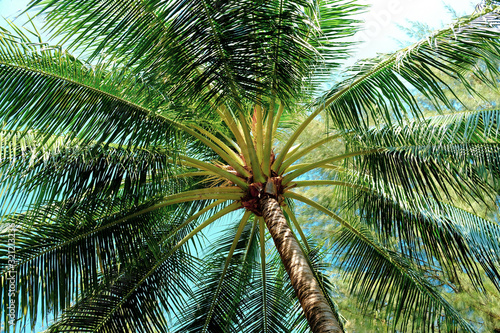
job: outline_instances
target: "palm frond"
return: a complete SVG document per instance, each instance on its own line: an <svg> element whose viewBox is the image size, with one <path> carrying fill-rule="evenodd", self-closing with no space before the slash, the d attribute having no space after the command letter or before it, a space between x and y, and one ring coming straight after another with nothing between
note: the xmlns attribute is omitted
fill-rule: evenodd
<svg viewBox="0 0 500 333"><path fill-rule="evenodd" d="M273 333L284 332L288 333L295 332L307 332L308 328L307 321L300 310L300 306L294 292L289 283L289 279L279 260L277 253L266 254L264 265L265 272L262 269L262 264L251 284L243 304L247 310L241 327L250 333L258 333L262 332Z"/></svg>
<svg viewBox="0 0 500 333"><path fill-rule="evenodd" d="M3 222L2 226L15 226L16 240L16 265L12 266L8 264L8 247L1 246L1 261L0 270L2 287L0 292L4 297L8 292L8 283L6 279L12 270L21 278L18 282L18 309L26 309L30 314L30 319L35 323L39 309L43 318L50 310L56 315L71 304L78 294L85 296L95 290L103 280L108 280L128 267L137 263L146 252L153 254L162 253L162 246L175 243L189 233L196 224L197 219L186 225L182 222L202 208L208 203L200 202L169 206L137 215L156 202L135 206L134 201L126 198L117 198L113 203L108 200L97 202L93 200L90 206L84 201L78 204L62 202L12 216ZM8 234L2 232L2 239L7 239ZM6 316L8 312L3 312L1 316Z"/></svg>
<svg viewBox="0 0 500 333"><path fill-rule="evenodd" d="M126 195L135 197L138 202L172 191L183 185L173 177L175 164L170 163L169 154L159 149L150 150L144 149L116 148L97 144L81 145L76 141L66 143L57 147L45 147L40 144L41 139L36 135L23 134L7 134L11 138L1 147L5 156L10 156L0 162L2 188L12 193L22 194L26 199L18 203L22 205L27 199L28 203L38 204L71 199L78 202L82 197L107 198L112 198L118 195ZM59 141L66 139L62 137Z"/></svg>
<svg viewBox="0 0 500 333"><path fill-rule="evenodd" d="M377 179L349 170L331 173L331 180L297 182L298 185L329 185L322 203L342 216L356 215L360 217L360 222L377 234L376 238L386 246L397 248L399 252L419 266L434 270L443 270L445 275L457 282L458 273L465 272L477 287L481 288L484 277L478 266L480 265L495 285L499 286L498 264L499 252L498 242L500 230L497 224L480 217L472 213L443 202L437 202L431 197L401 189L396 183L388 183L382 190L372 183ZM453 200L462 205L465 204L458 200Z"/></svg>
<svg viewBox="0 0 500 333"><path fill-rule="evenodd" d="M328 5L338 10L330 12L326 19L325 35L321 37L318 15L319 3L304 1L269 1L265 2L225 0L214 3L206 1L168 1L150 0L146 2L126 3L115 1L105 5L97 1L88 1L84 4L70 1L46 2L36 0L31 2L31 7L36 7L45 12L50 23L46 28L54 30L56 35L63 35L72 42L73 46L88 46L87 40L94 41L88 49L94 58L103 52L120 59L140 72L152 72L169 84L171 96L198 96L203 104L212 99L226 100L247 97L254 99L259 95L275 94L282 100L295 95L302 88L302 79L311 75L311 67L322 61L316 49L328 39L329 47L341 52L328 52L328 62L338 62L345 53L344 44L333 40L333 36L352 34L351 20L345 17L355 12L351 2L338 0Z"/></svg>
<svg viewBox="0 0 500 333"><path fill-rule="evenodd" d="M365 307L371 303L376 309L381 309L387 304L387 316L394 316L394 328L399 325L404 331L410 323L421 331L431 331L436 324L440 327L444 326L447 331L455 332L459 327L467 332L473 331L471 327L459 314L439 293L426 278L423 273L418 267L395 251L386 248L373 237L370 230L357 222L343 219L322 205L295 193L287 192L285 196L298 200L320 211L341 224L341 228L335 244L337 259L342 254L341 262L344 271L350 275L352 290L356 291ZM387 299L388 295L391 295L391 299Z"/></svg>
<svg viewBox="0 0 500 333"><path fill-rule="evenodd" d="M3 130L25 131L29 129L43 131L46 140L50 135L64 135L71 139L75 138L84 143L91 141L146 146L160 142L164 144L175 138L175 132L166 116L171 111L166 111L170 102L165 96L142 82L140 77L134 76L127 69L107 60L102 60L94 64L86 63L78 59L59 47L46 44L36 44L20 33L14 34L2 29L0 33L0 118L3 123ZM156 132L162 135L151 135Z"/></svg>
<svg viewBox="0 0 500 333"><path fill-rule="evenodd" d="M413 91L417 91L427 98L431 104L440 109L442 104L451 109L453 108L444 91L450 87L439 77L438 72L458 80L470 91L474 93L474 89L466 79L465 74L472 73L480 78L482 82L496 86L494 78L499 74L496 65L500 55L497 41L500 33L497 27L500 17L497 7L493 10L487 9L481 13L461 19L448 28L436 32L432 36L394 54L363 62L352 68L352 73L346 76L342 82L334 87L318 100L318 108L326 107L334 126L340 128L366 127L372 123L401 121L406 118L421 117L422 111L414 96ZM482 65L490 75L484 74Z"/></svg>
<svg viewBox="0 0 500 333"><path fill-rule="evenodd" d="M486 110L484 111L464 112L427 118L421 121L417 120L400 125L385 126L371 129L358 136L352 136L349 140L349 149L355 150L379 147L386 150L363 156L359 156L354 164L359 171L364 172L379 183L378 191L395 192L388 187L401 184L403 193L426 193L439 199L444 198L450 200L450 196L457 195L463 198L465 193L473 193L478 199L494 195L499 189L498 132L498 110Z"/></svg>
<svg viewBox="0 0 500 333"><path fill-rule="evenodd" d="M347 39L355 34L360 26L360 22L352 17L365 11L366 7L353 2L339 1L320 0L317 6L318 9L315 13L314 20L318 20L318 38L310 40L311 44L316 48L320 55L321 60L315 67L314 74L309 77L313 95L317 95L323 89L323 85L330 82L334 71L338 67L339 62L349 57L356 44ZM340 44L338 40L342 40Z"/></svg>
<svg viewBox="0 0 500 333"><path fill-rule="evenodd" d="M49 328L48 332L72 332L76 331L89 332L122 332L125 327L132 331L149 332L168 331L169 326L165 315L177 310L184 304L184 298L191 293L189 286L195 279L197 260L179 251L177 251L166 259L161 258L161 264L157 263L159 260L150 254L125 271L120 273L114 281L102 284L91 294L85 295L79 298L75 305L65 311L59 320Z"/></svg>
<svg viewBox="0 0 500 333"><path fill-rule="evenodd" d="M372 128L360 134L355 138L351 138L349 144L355 146L372 147L376 146L381 147L394 147L422 145L445 145L471 143L471 144L488 143L498 143L500 134L500 110L480 110L478 111L471 111L459 112L429 117L421 120L414 120L399 125L395 124Z"/></svg>
<svg viewBox="0 0 500 333"><path fill-rule="evenodd" d="M183 317L175 332L230 332L240 325L245 312L241 304L253 275L254 264L257 259L258 247L256 228L252 223L247 223L234 249L228 267L224 264L235 239L237 228L233 228L216 243L212 247L208 253L197 288L194 292L189 307L184 310ZM225 273L221 274L225 267Z"/></svg>
<svg viewBox="0 0 500 333"><path fill-rule="evenodd" d="M449 332L455 332L460 328L466 332L473 332L473 329L459 314L439 293L425 277L423 273L409 261L395 252L385 249L372 238L369 231L360 225L351 224L352 228L343 228L337 240L338 252L345 255L342 261L342 268L349 276L352 291L359 295L359 301L366 308L371 305L375 309L381 310L386 306L387 316L394 316L393 323L393 329L399 328L403 330L411 329L419 331L433 331L436 327Z"/></svg>
<svg viewBox="0 0 500 333"><path fill-rule="evenodd" d="M447 276L459 283L457 276L464 271L476 287L481 288L483 279L482 273L478 268L479 263L496 287L500 289L500 275L498 269L500 261L500 249L498 245L500 238L500 226L456 207L442 203L436 203L429 199L422 199L417 203L413 197L406 202L402 200L395 201L383 195L367 191L358 191L358 195L353 195L352 200L355 204L350 209L359 210L360 222L367 225L372 230L376 231L380 240L386 245L397 244L398 251L418 266L430 269L442 269Z"/></svg>
<svg viewBox="0 0 500 333"><path fill-rule="evenodd" d="M455 195L466 201L483 201L494 196L500 173L498 155L499 147L495 144L456 144L452 145L422 146L411 146L385 149L386 151L364 155L359 158L359 170L373 178L379 192L392 192L403 191L408 194L416 193L433 196L437 201L446 200L453 201Z"/></svg>
<svg viewBox="0 0 500 333"><path fill-rule="evenodd" d="M178 158L179 146L175 151L163 146L143 148L91 142L84 144L75 139L71 140L64 136L51 136L45 139L38 131L24 131L20 132L0 131L0 189L3 193L1 204L4 214L29 206L47 204L54 201L70 200L77 202L84 197L88 200L95 199L114 198L118 196L134 197L137 205L146 200L180 192L183 190L211 186L209 182L202 182L195 174L182 176L189 168L180 165ZM196 143L192 141L184 146L191 154L202 160L210 157L210 153L196 147Z"/></svg>

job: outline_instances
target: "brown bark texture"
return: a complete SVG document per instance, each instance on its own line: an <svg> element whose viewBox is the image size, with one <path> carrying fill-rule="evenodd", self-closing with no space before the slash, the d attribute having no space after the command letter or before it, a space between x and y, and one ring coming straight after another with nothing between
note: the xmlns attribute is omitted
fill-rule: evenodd
<svg viewBox="0 0 500 333"><path fill-rule="evenodd" d="M271 197L265 197L260 199L260 207L268 229L273 239L282 261L289 276L293 287L300 302L312 332L317 333L344 333L342 327L335 317L317 282L305 256L301 249L297 240L289 227L277 200Z"/></svg>

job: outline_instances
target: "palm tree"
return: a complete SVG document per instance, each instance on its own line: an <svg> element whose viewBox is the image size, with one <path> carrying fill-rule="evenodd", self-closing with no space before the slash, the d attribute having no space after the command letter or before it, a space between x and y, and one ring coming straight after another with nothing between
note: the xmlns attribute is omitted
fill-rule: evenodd
<svg viewBox="0 0 500 333"><path fill-rule="evenodd" d="M1 292L4 323L21 318L21 325L51 318L50 332L71 331L106 332L289 332L294 331L343 332L343 320L331 298L333 290L321 260L326 254L319 235L306 235L297 221L296 205L307 205L323 213L340 226L334 248L335 262L342 262L362 306L386 307L397 328L427 331L435 329L474 331L437 291L431 271L440 271L442 278L453 279L463 271L480 291L486 277L499 288L499 225L457 207L458 203L487 202L498 193L500 111L492 110L446 115L451 105L438 74L452 76L474 93L466 73L495 88L500 54L497 7L489 6L403 51L358 64L327 92L319 94L354 45L345 40L357 30L354 15L364 8L351 1L257 1L253 0L123 1L32 0L30 8L39 8L57 45L44 43L36 28L2 30L0 37L0 86L2 210ZM304 146L294 144L317 116L330 122L324 138ZM299 193L300 187L326 186L342 205L329 207ZM344 151L302 163L311 152L336 140L343 143ZM422 94L443 113L430 119L424 117L414 94ZM225 236L201 232L217 221ZM331 170L329 179L315 178L320 170ZM206 253L202 261L196 253Z"/></svg>

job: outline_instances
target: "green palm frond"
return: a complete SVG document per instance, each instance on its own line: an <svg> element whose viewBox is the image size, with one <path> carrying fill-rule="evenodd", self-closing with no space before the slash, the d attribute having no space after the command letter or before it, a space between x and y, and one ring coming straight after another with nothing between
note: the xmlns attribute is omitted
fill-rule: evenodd
<svg viewBox="0 0 500 333"><path fill-rule="evenodd" d="M146 200L180 192L189 188L211 186L209 182L201 182L195 175L187 177L181 176L192 169L179 165L178 154L180 146L174 151L162 146L141 148L121 146L91 142L85 144L75 139L71 140L64 136L53 136L45 138L37 131L20 132L0 131L0 188L3 192L3 213L7 214L19 207L34 205L46 205L51 202L69 200L77 202L84 197L98 199L126 196L134 198L138 204ZM194 140L185 144L185 149L191 152L192 156L197 156L202 160L210 158L212 153L205 148L201 151Z"/></svg>
<svg viewBox="0 0 500 333"><path fill-rule="evenodd" d="M261 218L259 220L260 266L259 272L251 283L251 288L247 294L244 304L249 310L242 327L245 327L250 332L305 332L308 328L304 314L299 312L299 304L294 292L290 285L288 277L276 251L268 250L266 244L265 220Z"/></svg>
<svg viewBox="0 0 500 333"><path fill-rule="evenodd" d="M12 268L8 263L8 248L2 245L0 267L2 287L0 293L6 296L8 289L6 278L14 269L21 278L18 283L18 309L27 309L34 324L41 305L42 315L48 310L53 311L56 316L73 302L77 294L84 296L91 293L103 283L130 266L136 264L144 254L157 255L163 253L162 247L177 242L188 234L198 222L195 220L185 226L184 222L188 217L201 210L208 203L200 202L165 207L138 215L137 212L143 211L152 206L154 202L135 207L134 201L126 198L117 198L113 203L108 200L98 202L62 203L43 207L36 210L12 216L2 222L2 226L14 226L16 237L16 256L17 264ZM9 228L2 232L2 239L7 240ZM6 311L1 316L7 316Z"/></svg>
<svg viewBox="0 0 500 333"><path fill-rule="evenodd" d="M412 201L421 202L421 196L430 196L439 202L444 200L470 206L474 202L491 205L498 189L499 163L497 156L498 147L497 140L497 120L498 112L494 110L469 112L431 117L421 120L417 120L400 125L383 126L357 134L351 131L346 138L349 153L331 157L330 160L344 160L343 166L320 165L319 168L325 169L334 167L336 171L332 171L325 180L294 181L291 186L335 185L331 194L348 201L350 196L357 193L342 193L344 189L371 190L378 195L386 196L392 200L407 203ZM291 166L290 170L305 169L305 165ZM416 211L421 207L414 205Z"/></svg>
<svg viewBox="0 0 500 333"><path fill-rule="evenodd" d="M465 272L476 286L482 288L483 274L479 268L479 264L495 285L500 286L500 276L498 272L498 245L500 230L497 224L479 217L472 213L443 202L437 201L428 195L428 189L422 193L418 192L418 177L422 177L421 173L415 172L415 183L402 174L412 160L393 164L390 169L395 175L390 174L387 163L379 163L384 169L371 174L358 173L354 170L340 170L331 174L328 180L316 181L296 181L297 186L312 185L330 186L328 207L343 216L356 215L360 216L360 221L377 234L377 239L387 246L397 244L398 251L418 265L422 265L429 269L436 269L436 265L452 278L456 277L459 272ZM467 202L453 198L452 202L473 210ZM406 184L413 184L404 188L397 182L401 179L406 179ZM476 182L470 185L478 186ZM381 175L386 176L382 181Z"/></svg>
<svg viewBox="0 0 500 333"><path fill-rule="evenodd" d="M460 315L439 293L432 285L418 266L397 252L386 247L374 237L371 230L353 219L346 220L320 204L295 193L287 192L286 196L300 201L318 210L340 223L341 227L336 238L334 248L336 257L345 273L349 276L352 291L359 295L361 304L365 307L371 305L380 310L385 308L388 317L394 316L393 325L407 331L410 324L421 331L431 331L435 325L448 331L455 332L459 327L467 332L473 332L472 328Z"/></svg>
<svg viewBox="0 0 500 333"><path fill-rule="evenodd" d="M172 176L177 172L178 167L172 163L170 156L161 149L141 149L113 148L108 146L98 145L81 146L77 143L67 145L52 153L37 152L37 148L21 151L16 158L2 161L0 168L4 171L2 187L12 187L12 191L24 193L31 202L37 203L71 199L77 201L84 196L97 198L114 197L121 195L127 195L135 197L137 202L166 193L174 193L187 185L188 179L184 178L182 182Z"/></svg>
<svg viewBox="0 0 500 333"><path fill-rule="evenodd" d="M360 225L351 224L353 229L343 228L337 241L338 253L343 253L342 268L349 276L352 291L359 295L359 300L365 309L370 306L380 310L386 307L387 315L394 316L393 326L404 330L411 329L419 331L432 331L437 327L448 332L455 332L460 328L466 332L474 332L472 328L440 294L425 277L423 273L414 265L396 252L385 249L372 238L369 231Z"/></svg>
<svg viewBox="0 0 500 333"><path fill-rule="evenodd" d="M76 331L87 332L115 332L126 327L132 331L149 332L168 331L169 326L164 313L171 313L183 305L185 297L191 293L189 286L194 281L197 264L197 260L181 252L177 251L159 264L154 256L146 256L133 267L119 273L116 279L110 282L101 284L93 293L80 297L76 304L64 312L61 318L49 328L48 332Z"/></svg>
<svg viewBox="0 0 500 333"><path fill-rule="evenodd" d="M117 58L123 58L128 65L135 67L136 71L153 72L168 84L171 96L199 96L202 104L211 99L236 99L242 96L254 98L260 94L267 95L271 91L282 100L295 96L302 86L302 79L310 75L312 66L324 62L316 49L318 45L325 44L325 48L335 49L340 53L324 52L327 63L337 63L345 56L346 46L334 39L353 34L352 21L345 16L356 10L351 2L338 0L328 4L334 8L328 14L319 12L319 4L314 1L268 1L264 2L227 0L214 3L206 1L174 1L168 2L156 0L134 3L115 1L105 5L97 1L88 1L84 4L69 1L45 2L36 0L31 2L31 6L47 12L48 28L72 41L73 46L86 48L95 57L103 52ZM322 32L318 22L325 15L323 26L328 28ZM90 49L85 42L94 40ZM318 20L311 20L310 16L315 16Z"/></svg>
<svg viewBox="0 0 500 333"><path fill-rule="evenodd" d="M276 257L267 259L264 264L265 274L263 274L262 265L250 285L250 288L243 303L248 310L241 325L242 330L251 333L266 332L270 333L287 332L303 332L307 331L308 327L304 317L300 312L299 306L293 290L290 286L288 281L288 277Z"/></svg>
<svg viewBox="0 0 500 333"><path fill-rule="evenodd" d="M498 38L500 33L496 27L500 18L498 10L485 9L486 11L460 20L450 27L436 32L432 36L394 54L361 63L351 69L352 73L318 100L318 106L326 108L335 127L342 128L355 128L361 126L367 127L373 123L400 121L408 117L420 117L422 111L412 91L417 91L427 98L437 109L442 109L441 103L449 109L453 109L444 90L450 87L437 75L440 73L458 80L471 92L475 90L466 79L465 74L470 73L480 76L481 81L495 86L493 78L499 75L496 64L499 58ZM490 76L485 74L481 66L485 67Z"/></svg>
<svg viewBox="0 0 500 333"><path fill-rule="evenodd" d="M103 142L113 142L121 144L147 146L161 141L164 144L175 138L175 131L166 117L169 111L165 111L170 102L166 97L142 82L140 78L132 75L127 69L109 61L103 60L93 64L82 62L58 46L35 44L19 33L14 35L3 29L0 33L0 103L0 118L3 123L3 130L23 131L28 129L40 131L46 135L64 135L86 143L90 141ZM152 135L155 131L162 135Z"/></svg>
<svg viewBox="0 0 500 333"><path fill-rule="evenodd" d="M237 228L233 228L216 243L212 245L200 275L201 279L197 282L198 288L193 293L193 297L190 301L190 305L185 311L175 332L232 332L241 324L242 318L246 315L240 306L249 290L249 284L253 275L254 266L258 257L258 234L255 223L246 223L239 239L235 239L237 232ZM225 265L227 261L229 252L235 241L237 242L227 266Z"/></svg>
<svg viewBox="0 0 500 333"><path fill-rule="evenodd" d="M480 110L478 111L467 111L429 117L421 120L414 120L400 125L384 126L373 128L360 134L357 138L352 139L353 146L371 147L375 146L384 147L396 147L414 145L444 145L470 143L498 143L500 132L500 110Z"/></svg>
<svg viewBox="0 0 500 333"><path fill-rule="evenodd" d="M449 200L451 195L458 195L464 197L465 193L472 193L479 199L494 195L498 190L500 170L498 157L498 118L499 114L497 110L485 110L437 116L413 121L400 125L385 126L369 130L358 136L351 136L349 143L350 149L356 150L377 147L382 147L383 151L361 156L355 164L355 168L373 178L379 192L391 192L396 196L393 185L399 185L405 194L416 192L432 195L439 199L445 198Z"/></svg>
<svg viewBox="0 0 500 333"><path fill-rule="evenodd" d="M356 45L356 42L350 42L347 37L353 36L358 30L360 21L353 19L351 15L355 15L365 11L365 7L355 3L338 0L332 1L324 0L320 0L317 7L320 9L315 13L314 19L318 21L319 30L318 28L319 37L315 40L311 40L311 44L318 50L322 60L315 68L315 73L310 77L313 93L321 92L323 84L331 82L332 70L336 68L340 60L348 59L349 55ZM341 39L343 43L338 43L337 39Z"/></svg>
<svg viewBox="0 0 500 333"><path fill-rule="evenodd" d="M357 169L371 177L376 190L380 192L391 193L396 197L400 195L416 193L433 196L437 201L446 200L454 201L454 195L466 201L474 200L478 201L485 200L494 196L500 173L498 156L499 146L495 144L467 144L461 144L426 146L412 146L392 148L387 148L382 151L360 156L356 162Z"/></svg>
<svg viewBox="0 0 500 333"><path fill-rule="evenodd" d="M23 175L16 175L12 172L16 165L23 163L25 164L25 169L48 158L50 155L58 153L61 149L67 145L68 138L61 136L51 136L46 138L46 145L40 143L44 140L39 138L36 132L30 131L18 132L4 131L0 131L0 178L1 180L0 191L4 194L0 200L0 204L2 215L8 214L24 204L27 199L28 195L27 191L17 191L19 184L25 182Z"/></svg>
<svg viewBox="0 0 500 333"><path fill-rule="evenodd" d="M224 264L231 245L235 240L236 228L215 244L207 256L208 260L201 280L198 284L200 289L194 291L193 303L176 332L200 332L204 328L209 332L231 332L235 331L256 332L303 332L308 330L304 316L298 312L300 308L294 292L290 286L288 278L276 253L265 253L263 262L259 262L258 255L262 240L257 236L260 232L259 224L255 222L251 224L247 224L240 238L231 259L230 264L223 275ZM311 259L316 273L321 275L325 292L331 293L331 286L326 277L322 275L317 251L311 253ZM213 314L211 318L207 318L209 314ZM262 270L265 269L265 275Z"/></svg>
<svg viewBox="0 0 500 333"><path fill-rule="evenodd" d="M498 265L500 261L500 249L498 245L500 238L500 227L496 224L453 206L422 199L417 203L413 197L405 202L401 200L395 201L385 195L364 191L358 191L357 195L351 192L352 197L351 201L356 203L348 209L358 210L362 223L377 233L378 237L385 245L390 246L397 244L398 251L417 265L430 270L438 268L443 270L445 274L455 280L459 272L465 272L475 286L481 288L484 277L478 268L480 264L496 287L500 289L500 277Z"/></svg>

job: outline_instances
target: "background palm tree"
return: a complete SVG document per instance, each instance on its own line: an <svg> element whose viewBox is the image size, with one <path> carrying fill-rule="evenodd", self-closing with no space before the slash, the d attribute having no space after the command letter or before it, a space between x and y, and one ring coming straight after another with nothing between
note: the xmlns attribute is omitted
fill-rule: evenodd
<svg viewBox="0 0 500 333"><path fill-rule="evenodd" d="M342 318L330 297L332 290L320 259L325 255L320 235L306 235L295 217L297 202L321 211L339 226L333 249L335 263L342 262L362 306L385 307L396 328L429 331L434 329L474 331L435 289L438 270L442 279L456 280L463 272L479 291L486 277L499 289L499 225L458 207L458 203L494 202L499 188L498 110L482 110L424 118L416 93L440 111L452 107L442 75L453 77L472 94L476 92L466 73L495 90L499 52L498 9L489 6L418 43L392 55L360 63L324 94L316 93L347 56L351 44L344 40L355 32L356 21L351 17L363 8L350 1L96 1L33 1L30 6L40 8L58 45L43 43L35 27L24 31L12 25L13 33L3 29L0 40L0 116L3 121L1 163L4 245L15 231L15 261L9 246L2 245L2 302L24 323L33 323L53 312L55 320L49 331L138 332L170 331L187 332L285 332L289 331L342 332ZM330 124L324 137L307 145L294 145L317 116L327 118ZM235 224L224 225L225 235L209 246L202 239L202 231L225 216L238 217ZM298 189L325 185L342 205L324 206ZM336 140L342 144L342 151L306 161L307 154ZM10 276L16 276L17 293L10 293ZM321 170L331 170L327 180L316 177ZM4 305L3 320L8 323L11 311ZM77 58L59 44L80 53ZM208 254L201 261L197 252Z"/></svg>

